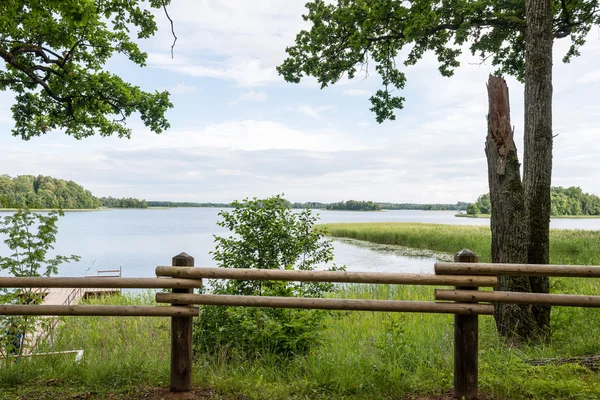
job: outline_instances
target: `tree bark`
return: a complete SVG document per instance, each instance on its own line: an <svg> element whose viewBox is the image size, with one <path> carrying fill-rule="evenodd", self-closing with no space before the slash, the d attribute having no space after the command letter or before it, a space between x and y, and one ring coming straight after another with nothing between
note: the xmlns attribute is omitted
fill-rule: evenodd
<svg viewBox="0 0 600 400"><path fill-rule="evenodd" d="M553 139L552 130L552 49L553 43L552 20L552 0L526 0L526 14L527 26L525 36L525 86L524 99L525 111L524 148L524 175L523 180L528 230L528 264L549 264L549 245L550 197ZM539 328L547 333L549 329L550 315L550 306L535 306L533 312ZM549 293L549 278L529 278L532 292Z"/></svg>
<svg viewBox="0 0 600 400"><path fill-rule="evenodd" d="M524 191L521 181L519 161L510 120L510 109L508 88L503 78L490 76L487 85L489 109L488 117L488 130L485 149L488 165L488 177L491 205L492 263L526 263L528 255L526 215ZM496 304L494 313L498 332L512 342L517 342L530 337L537 329L531 305L505 304ZM530 277L519 277L499 276L497 290L508 291L531 292Z"/></svg>

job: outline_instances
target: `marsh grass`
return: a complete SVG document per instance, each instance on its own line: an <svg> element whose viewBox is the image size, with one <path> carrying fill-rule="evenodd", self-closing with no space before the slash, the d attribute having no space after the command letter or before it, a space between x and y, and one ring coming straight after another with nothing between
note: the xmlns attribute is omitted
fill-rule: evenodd
<svg viewBox="0 0 600 400"><path fill-rule="evenodd" d="M408 393L431 395L450 393L453 382L453 316L437 314L358 312L329 312L323 324L323 342L304 355L284 359L267 353L245 357L222 349L215 355L198 354L194 360L194 385L212 388L225 397L256 399L397 399ZM168 386L170 357L170 322L168 318L107 317L64 317L55 342L42 350L52 351L82 349L85 353L83 365L74 364L72 358L60 357L24 360L0 367L0 387L7 388L6 394L20 385L38 385L40 391L46 390L48 382L59 381L65 392L130 393L141 387ZM580 356L600 353L600 343L597 332L600 325L600 312L596 309L553 307L552 312L552 334L549 342L539 345L506 346L498 337L493 319L490 315L480 317L479 343L480 391L500 399L600 399L600 374L575 365L532 367L526 361L540 358ZM417 224L410 229L398 229L397 223L382 230L381 226L342 231L360 233L373 232L366 236L386 242L391 237L410 246L413 240L424 240L431 249L452 252L467 246L484 257L490 231L480 227L424 226ZM553 260L597 264L597 233L582 231L552 231ZM388 285L339 285L332 297L359 299L433 300L433 287ZM569 278L552 279L552 292L597 295L600 291L600 280ZM89 300L96 304L153 304L153 292Z"/></svg>
<svg viewBox="0 0 600 400"><path fill-rule="evenodd" d="M329 236L350 238L383 244L398 245L420 249L427 249L452 254L464 248L468 248L478 254L480 262L491 262L491 235L490 228L486 226L471 226L415 223L337 223L317 225L317 229L324 229ZM552 229L550 233L550 263L558 264L600 265L600 231Z"/></svg>

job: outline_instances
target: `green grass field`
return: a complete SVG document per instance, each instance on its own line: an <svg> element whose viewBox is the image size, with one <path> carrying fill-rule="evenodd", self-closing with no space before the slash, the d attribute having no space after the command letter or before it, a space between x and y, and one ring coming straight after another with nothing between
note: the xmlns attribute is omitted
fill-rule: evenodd
<svg viewBox="0 0 600 400"><path fill-rule="evenodd" d="M330 312L323 326L322 341L307 354L284 359L265 353L249 359L220 348L215 356L200 354L194 360L194 385L205 389L209 399L391 399L446 395L452 391L453 361L453 319L452 315L371 312ZM39 357L0 364L0 399L58 399L151 398L152 388L168 386L170 357L170 322L168 318L114 317L64 317L53 345L48 343L42 351L85 350L83 364L74 364L72 356ZM498 338L493 317L480 316L480 391L490 399L600 399L600 374L575 364L534 367L526 361L543 358L580 356L600 354L600 341L596 332L600 324L600 312L596 309L554 307L552 313L552 336L547 344L508 347ZM330 234L384 243L423 248L450 253L466 247L478 252L483 262L489 259L489 227L412 224L331 224L326 226ZM600 238L598 232L554 230L551 237L552 261L556 263L599 264ZM331 296L358 299L433 300L433 288L420 286L343 285ZM600 280L567 278L552 279L552 292L558 293L597 295L600 291ZM101 304L153 304L153 293L138 293L92 301Z"/></svg>
<svg viewBox="0 0 600 400"><path fill-rule="evenodd" d="M265 353L249 360L222 349L217 356L200 355L194 362L194 385L210 389L215 398L280 399L396 399L408 394L441 395L452 391L453 316L447 315L369 312L331 312L326 320L322 332L323 342L306 355L283 359ZM170 322L168 318L134 317L64 317L55 342L40 351L85 350L83 364L75 364L72 356L39 357L0 364L0 399L105 398L143 398L149 387L168 387L170 358ZM492 316L480 317L480 391L495 399L600 399L600 374L576 365L534 367L527 364L527 360L551 357L576 356L600 353L600 342L590 330L600 326L600 314L597 310L554 307L552 315L553 336L548 344L517 347L506 347L498 338ZM350 285L340 287L335 296L348 298L433 300L433 288L419 286ZM557 279L552 284L566 293L598 294L600 284L593 280ZM153 296L149 293L94 300L94 304L151 304Z"/></svg>
<svg viewBox="0 0 600 400"><path fill-rule="evenodd" d="M491 258L491 235L490 228L486 226L472 226L416 223L338 223L317 225L317 229L324 229L330 237L344 237L382 244L399 245L419 249L427 249L452 254L464 248L468 248L478 254L481 262L489 262ZM600 265L600 232L596 231L555 229L550 231L550 263L555 264L567 264Z"/></svg>

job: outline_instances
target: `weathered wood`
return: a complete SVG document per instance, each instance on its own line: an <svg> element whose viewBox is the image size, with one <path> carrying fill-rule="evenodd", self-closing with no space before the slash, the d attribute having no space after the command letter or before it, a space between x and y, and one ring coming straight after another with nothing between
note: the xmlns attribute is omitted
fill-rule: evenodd
<svg viewBox="0 0 600 400"><path fill-rule="evenodd" d="M441 275L473 275L490 276L495 275L528 276L580 277L584 277L591 278L600 277L600 266L551 265L543 264L500 264L482 263L474 265L468 265L457 263L435 263L435 273Z"/></svg>
<svg viewBox="0 0 600 400"><path fill-rule="evenodd" d="M105 277L4 277L0 277L0 287L11 288L112 288L200 288L202 285L202 281L197 279L164 278L127 278Z"/></svg>
<svg viewBox="0 0 600 400"><path fill-rule="evenodd" d="M454 396L461 399L475 399L478 395L478 319L477 315L463 315L455 314L454 319ZM454 261L458 263L478 263L478 256L474 253L467 249L463 249L454 255ZM471 291L476 291L477 287L463 286L457 286L456 289ZM464 305L458 303L455 305Z"/></svg>
<svg viewBox="0 0 600 400"><path fill-rule="evenodd" d="M196 294L180 294L156 293L156 301L160 303L187 304L218 305L256 307L318 309L341 310L374 311L398 312L442 313L453 314L482 314L491 315L494 307L490 305L468 304L459 304L443 302L413 301L385 300L367 300L316 298L301 298L257 296L218 295Z"/></svg>
<svg viewBox="0 0 600 400"><path fill-rule="evenodd" d="M305 271L223 268L179 268L160 266L156 268L156 276L169 276L194 279L203 278L222 279L257 280L270 280L316 282L359 283L384 284L429 285L442 286L468 286L495 287L498 279L494 276L438 276L431 274L383 273L331 271Z"/></svg>
<svg viewBox="0 0 600 400"><path fill-rule="evenodd" d="M559 294L548 294L530 293L508 292L501 291L489 292L478 292L458 290L453 290L435 289L435 299L440 300L464 302L480 302L530 304L542 304L556 306L589 307L595 308L600 307L600 296L569 295Z"/></svg>
<svg viewBox="0 0 600 400"><path fill-rule="evenodd" d="M491 212L490 225L492 235L492 263L527 263L528 258L526 212L523 186L521 180L520 167L510 119L510 110L508 86L503 78L490 75L487 86L489 110L487 118L488 128L485 149L488 166L488 179L490 191ZM534 334L537 328L531 306L495 303L495 319L498 332L513 343ZM497 290L506 291L531 292L530 278L521 276L499 276Z"/></svg>
<svg viewBox="0 0 600 400"><path fill-rule="evenodd" d="M563 358L550 358L531 360L526 361L526 363L535 366L542 366L552 364L556 365L571 364L578 364L583 366L593 371L600 371L600 355L592 355L590 356L582 356Z"/></svg>
<svg viewBox="0 0 600 400"><path fill-rule="evenodd" d="M171 342L171 359L170 382L170 392L188 392L192 390L192 333L193 317L172 317ZM182 253L172 258L172 264L174 268L185 267L194 267L194 258L185 253ZM193 289L178 288L173 290L173 295L188 295L193 293Z"/></svg>
<svg viewBox="0 0 600 400"><path fill-rule="evenodd" d="M0 315L28 315L51 316L125 316L145 316L168 317L178 316L187 318L200 315L198 307L187 307L181 306L175 307L153 306L107 306L77 305L0 305Z"/></svg>

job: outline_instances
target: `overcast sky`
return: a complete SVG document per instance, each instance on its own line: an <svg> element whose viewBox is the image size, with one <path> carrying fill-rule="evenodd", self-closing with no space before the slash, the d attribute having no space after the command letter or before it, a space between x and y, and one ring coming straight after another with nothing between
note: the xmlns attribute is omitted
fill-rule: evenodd
<svg viewBox="0 0 600 400"><path fill-rule="evenodd" d="M487 96L485 83L492 69L467 53L453 78L439 76L435 59L430 53L417 66L407 68L406 109L397 112L397 120L378 124L367 100L381 82L373 70L366 79L345 80L321 91L312 78L298 85L285 83L274 69L285 57L285 47L293 44L296 33L306 26L301 17L306 0L251 1L241 0L175 0L169 9L178 37L173 60L170 56L171 37L166 16L157 12L160 29L155 37L140 44L149 55L147 68L140 68L120 59L112 60L108 68L146 90L169 89L175 107L167 114L173 128L158 136L149 132L136 117L127 121L133 131L132 140L94 137L78 141L57 131L26 142L11 136L12 121L9 108L14 98L10 93L0 93L0 173L12 175L43 174L78 182L98 196L131 196L150 200L223 201L282 193L292 201L336 201L352 199L397 202L444 203L473 200L488 190L484 144L486 129ZM560 62L569 44L566 38L555 42L554 95L554 153L553 186L580 186L586 191L600 195L600 53L600 31L594 27L580 57L566 65ZM515 139L521 154L523 139L523 86L509 77L512 118L516 130Z"/></svg>

